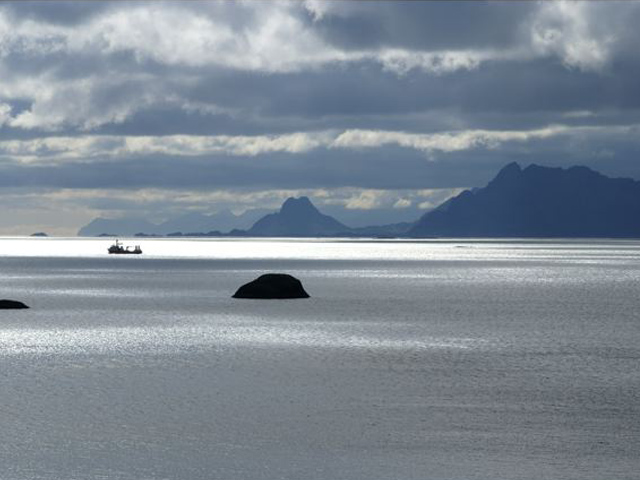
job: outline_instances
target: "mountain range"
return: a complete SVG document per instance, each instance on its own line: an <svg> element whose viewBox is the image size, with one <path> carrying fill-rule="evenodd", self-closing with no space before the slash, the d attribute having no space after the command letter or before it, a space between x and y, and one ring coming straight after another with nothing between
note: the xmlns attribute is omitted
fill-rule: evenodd
<svg viewBox="0 0 640 480"><path fill-rule="evenodd" d="M405 237L409 238L432 237L595 237L628 238L640 237L640 182L624 178L609 178L586 167L575 166L567 169L544 167L533 164L523 169L516 162L503 167L487 186L464 191L424 215L415 222L404 222L388 225L352 228L331 217L320 212L307 197L287 199L278 212L265 214L264 210L252 210L238 217L229 212L212 215L191 214L175 218L158 225L139 219L123 219L119 220L97 219L81 229L78 235L93 236L105 233L116 235L133 235L139 233L161 235L183 233L216 236L226 235L260 237Z"/></svg>
<svg viewBox="0 0 640 480"><path fill-rule="evenodd" d="M240 215L235 215L230 210L225 210L209 215L198 213L189 213L171 218L159 224L152 223L145 219L139 218L131 218L113 219L97 218L79 230L78 236L98 236L102 234L110 234L116 236L133 236L137 234L156 235L164 236L180 232L185 234L192 233L205 233L213 231L226 232L236 229L245 230L249 228L259 219L272 211L265 209L251 209Z"/></svg>
<svg viewBox="0 0 640 480"><path fill-rule="evenodd" d="M411 237L608 237L622 238L640 237L640 182L624 178L609 178L586 167L554 168L531 165L523 169L516 163L511 163L503 168L485 188L465 191L424 215L406 234Z"/></svg>

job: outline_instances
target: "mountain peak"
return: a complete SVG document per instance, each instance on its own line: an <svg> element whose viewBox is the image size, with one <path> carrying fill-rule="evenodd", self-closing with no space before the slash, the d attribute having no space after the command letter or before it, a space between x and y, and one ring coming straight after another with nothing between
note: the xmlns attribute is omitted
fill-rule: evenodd
<svg viewBox="0 0 640 480"><path fill-rule="evenodd" d="M289 197L283 204L281 208L280 213L287 215L288 214L295 214L293 215L308 213L312 212L319 213L316 207L312 203L308 197L304 196L297 198L293 197Z"/></svg>
<svg viewBox="0 0 640 480"><path fill-rule="evenodd" d="M283 204L279 212L268 215L257 221L249 231L249 235L262 236L283 236L298 237L329 236L347 232L349 228L332 217L322 214L312 203L307 196L297 198L288 198Z"/></svg>
<svg viewBox="0 0 640 480"><path fill-rule="evenodd" d="M521 175L522 169L517 162L511 162L502 168L498 173L491 183L496 183L509 182Z"/></svg>

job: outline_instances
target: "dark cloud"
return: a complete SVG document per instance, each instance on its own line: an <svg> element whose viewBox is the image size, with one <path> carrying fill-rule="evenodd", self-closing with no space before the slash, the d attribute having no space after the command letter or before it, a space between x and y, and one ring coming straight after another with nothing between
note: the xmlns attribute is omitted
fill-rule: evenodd
<svg viewBox="0 0 640 480"><path fill-rule="evenodd" d="M24 1L8 2L4 5L15 19L28 19L38 21L42 21L56 25L71 26L88 20L100 14L106 10L117 5L120 1L102 1L98 2L90 1L79 1L75 0L61 1L44 0L42 1Z"/></svg>
<svg viewBox="0 0 640 480"><path fill-rule="evenodd" d="M637 121L640 97L635 80L640 74L639 62L616 63L608 74L571 70L550 59L516 65L495 63L473 72L458 72L445 76L429 76L416 73L401 77L373 66L359 65L314 72L260 76L245 72L226 72L200 76L192 83L180 79L148 77L128 78L108 77L107 81L97 83L79 100L97 116L118 108L134 110L121 119L91 128L94 133L138 135L166 135L174 133L248 135L302 131L357 128L425 132L461 128L531 128L551 123L575 124L578 119L564 114L589 112ZM31 104L24 100L13 100L14 113L25 110ZM61 131L82 133L85 126L68 124ZM0 128L0 137L7 138L25 132ZM603 117L581 117L580 123L590 125L602 121Z"/></svg>
<svg viewBox="0 0 640 480"><path fill-rule="evenodd" d="M5 165L0 168L0 186L26 185L43 187L101 189L108 188L128 189L145 188L178 188L189 189L250 188L279 189L351 187L393 189L453 187L463 185L475 185L474 168L463 168L452 170L437 162L428 162L422 154L410 150L394 148L383 148L370 151L342 151L338 153L322 150L314 151L302 156L287 154L268 154L258 158L228 156L187 158L161 157L133 158L118 162L106 161L95 161L89 164L70 163L54 166L11 166ZM462 167L472 166L466 163Z"/></svg>
<svg viewBox="0 0 640 480"><path fill-rule="evenodd" d="M3 60L8 73L5 82L38 78L60 92L69 82L86 80L86 90L77 94L85 119L71 115L56 128L57 132L80 134L89 128L96 133L163 135L174 133L219 133L240 135L354 128L419 131L447 130L456 125L487 129L499 124L537 126L550 122L568 121L560 115L574 111L609 112L639 109L640 97L637 87L640 59L635 49L628 48L631 28L622 28L614 33L622 46L605 70L586 71L566 65L556 56L487 61L470 70L463 68L444 74L430 74L416 68L400 75L370 58L343 64L335 62L301 71L260 73L217 65L172 65L128 51L116 50L97 56L94 51L53 52L33 50L10 52ZM339 13L329 13L315 22L303 8L296 11L311 31L321 31L333 22L346 21L343 31L368 47L443 48L481 48L490 44L499 49L517 45L524 25L540 6L534 2L519 2L513 5L502 2L454 2L450 4L435 2L379 2L333 6ZM214 11L246 29L258 20L250 8L216 4ZM57 17L49 6L38 3L18 13L55 23ZM79 22L119 6L117 2L106 7L81 6L73 17ZM375 24L371 40L356 28L348 28L349 22ZM207 3L189 2L189 8L211 16ZM32 105L34 101L23 97L6 98L8 104ZM6 125L0 134L4 138L21 133ZM61 4L62 11L76 9L75 2ZM482 119L495 119L483 127ZM326 34L325 40L341 36ZM91 117L105 117L91 123ZM14 116L23 109L13 108Z"/></svg>
<svg viewBox="0 0 640 480"><path fill-rule="evenodd" d="M220 155L192 157L160 156L135 156L119 160L97 159L89 163L68 162L57 165L18 165L4 163L0 168L0 186L6 187L23 186L76 189L127 189L150 188L206 190L225 189L307 189L352 187L357 188L391 190L447 188L484 186L503 165L515 160L525 165L532 163L556 166L585 165L613 176L627 176L640 179L640 144L636 141L610 141L603 137L586 132L581 138L563 137L532 141L525 144L514 144L495 149L480 149L428 155L415 150L391 146L358 150L320 148L301 155L285 153L267 153L254 157Z"/></svg>
<svg viewBox="0 0 640 480"><path fill-rule="evenodd" d="M475 2L471 1L433 2L400 1L396 2L355 2L345 5L338 5L328 9L328 13L319 19L314 19L313 15L308 14L308 26L317 30L331 44L350 49L359 49L383 46L398 48L443 50L452 49L505 47L515 42L521 34L521 26L537 6L532 2Z"/></svg>

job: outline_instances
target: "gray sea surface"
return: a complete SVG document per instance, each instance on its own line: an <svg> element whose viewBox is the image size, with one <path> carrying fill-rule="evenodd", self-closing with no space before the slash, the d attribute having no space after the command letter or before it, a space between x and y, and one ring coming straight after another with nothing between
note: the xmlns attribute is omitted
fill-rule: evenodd
<svg viewBox="0 0 640 480"><path fill-rule="evenodd" d="M639 479L640 460L640 241L485 240L377 241L301 240L127 240L127 244L140 243L145 253L139 256L107 256L108 239L12 238L0 240L0 297L25 301L32 309L0 312L0 480L201 480L205 479L440 480ZM236 288L265 272L286 272L299 277L312 298L303 300L232 300Z"/></svg>

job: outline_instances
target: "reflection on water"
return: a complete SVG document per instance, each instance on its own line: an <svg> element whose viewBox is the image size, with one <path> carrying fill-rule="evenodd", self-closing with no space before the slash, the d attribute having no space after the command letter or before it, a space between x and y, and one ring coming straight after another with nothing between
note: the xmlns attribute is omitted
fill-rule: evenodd
<svg viewBox="0 0 640 480"><path fill-rule="evenodd" d="M152 239L141 241L144 254L133 258L107 256L108 239L0 239L0 289L3 297L25 301L32 309L2 312L0 323L0 477L4 480L275 479L528 479L634 480L640 467L640 384L637 373L640 355L637 300L640 289L640 243L629 241L389 241ZM269 270L288 272L301 279L311 299L286 301L235 300L230 297L238 286Z"/></svg>
<svg viewBox="0 0 640 480"><path fill-rule="evenodd" d="M148 258L272 259L301 260L371 260L384 259L388 261L447 260L530 261L551 260L558 262L607 262L620 263L637 259L638 242L633 240L603 240L588 242L573 240L552 240L504 241L472 239L442 240L438 239L417 241L409 240L331 239L275 239L217 238L184 239L154 238L140 239L136 238L123 241L140 243L143 247L143 256L110 256L113 261L141 261ZM113 240L109 238L49 238L17 237L13 238L3 238L1 256L67 257L71 258L104 257Z"/></svg>
<svg viewBox="0 0 640 480"><path fill-rule="evenodd" d="M183 352L193 352L195 348L203 352L225 346L250 347L289 347L351 349L397 349L402 350L439 349L466 349L479 347L487 343L484 339L470 338L440 338L436 337L416 338L398 338L398 332L389 332L388 328L376 329L369 325L365 328L348 328L343 324L340 328L324 323L287 324L271 322L267 325L247 324L238 318L231 323L212 326L202 325L145 328L137 327L118 327L59 329L4 329L0 338L0 355L33 354L37 355L50 354L106 354L131 353L176 354Z"/></svg>

